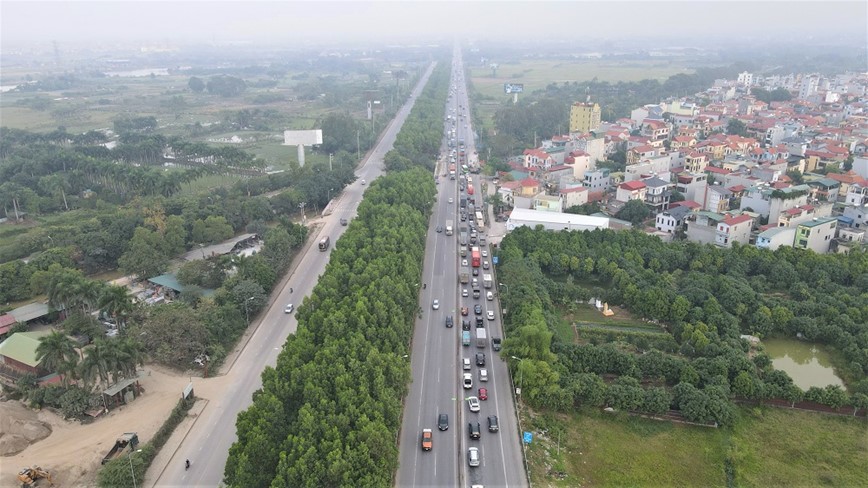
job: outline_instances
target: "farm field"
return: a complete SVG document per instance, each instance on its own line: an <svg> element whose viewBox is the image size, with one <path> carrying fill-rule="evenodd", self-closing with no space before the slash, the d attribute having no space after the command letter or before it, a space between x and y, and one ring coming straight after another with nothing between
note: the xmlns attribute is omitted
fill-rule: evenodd
<svg viewBox="0 0 868 488"><path fill-rule="evenodd" d="M551 83L580 82L596 78L600 81L616 82L621 81L627 82L645 79L655 79L663 81L670 76L681 73L689 74L694 71L670 61L651 60L647 61L577 60L523 60L517 63L500 63L494 78L490 68L478 66L470 69L470 79L477 91L486 96L509 98L503 91L503 83L513 83L524 84L525 93L544 88Z"/></svg>
<svg viewBox="0 0 868 488"><path fill-rule="evenodd" d="M738 423L731 429L717 429L689 426L585 409L580 410L570 416L534 413L528 429L526 410L522 413L524 429L533 431L534 439L528 450L532 484L539 486L817 486L858 486L868 477L868 464L863 463L868 451L864 420L772 408L740 409Z"/></svg>

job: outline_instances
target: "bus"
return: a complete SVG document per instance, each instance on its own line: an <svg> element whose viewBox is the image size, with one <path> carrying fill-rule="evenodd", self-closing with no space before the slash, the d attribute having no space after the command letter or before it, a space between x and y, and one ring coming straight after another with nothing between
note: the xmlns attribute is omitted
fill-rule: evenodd
<svg viewBox="0 0 868 488"><path fill-rule="evenodd" d="M318 247L319 245L319 250L322 252L327 251L330 245L330 237L327 236L320 240Z"/></svg>
<svg viewBox="0 0 868 488"><path fill-rule="evenodd" d="M478 247L475 246L471 248L471 265L474 267L479 267L481 262L481 255L480 251Z"/></svg>
<svg viewBox="0 0 868 488"><path fill-rule="evenodd" d="M481 232L484 230L484 222L483 215L481 211L476 211L475 214L476 223L478 231Z"/></svg>

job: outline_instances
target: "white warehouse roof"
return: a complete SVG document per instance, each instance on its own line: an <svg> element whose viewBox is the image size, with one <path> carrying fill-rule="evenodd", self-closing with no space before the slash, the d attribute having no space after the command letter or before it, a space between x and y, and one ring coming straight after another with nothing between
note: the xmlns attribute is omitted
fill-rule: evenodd
<svg viewBox="0 0 868 488"><path fill-rule="evenodd" d="M609 228L610 219L605 217L600 217L565 213L553 212L518 208L514 208L506 224L506 230L511 231L518 227L523 226L535 227L537 225L543 225L546 230L592 230L600 228Z"/></svg>

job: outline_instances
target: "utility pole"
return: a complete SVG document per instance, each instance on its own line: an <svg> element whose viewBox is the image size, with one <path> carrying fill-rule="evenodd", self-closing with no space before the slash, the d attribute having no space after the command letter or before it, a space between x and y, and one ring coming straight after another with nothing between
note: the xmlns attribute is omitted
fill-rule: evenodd
<svg viewBox="0 0 868 488"><path fill-rule="evenodd" d="M358 128L357 131L357 158L359 161L361 160L360 155L360 132Z"/></svg>
<svg viewBox="0 0 868 488"><path fill-rule="evenodd" d="M302 222L305 223L306 221L306 217L304 211L305 205L306 207L306 202L301 202L299 205L302 215Z"/></svg>
<svg viewBox="0 0 868 488"><path fill-rule="evenodd" d="M333 155L331 152L329 155L329 171L332 172Z"/></svg>

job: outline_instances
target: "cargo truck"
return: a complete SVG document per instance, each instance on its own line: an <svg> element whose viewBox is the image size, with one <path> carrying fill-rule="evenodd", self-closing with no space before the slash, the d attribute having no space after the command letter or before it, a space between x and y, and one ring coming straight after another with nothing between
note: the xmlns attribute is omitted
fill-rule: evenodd
<svg viewBox="0 0 868 488"><path fill-rule="evenodd" d="M459 230L459 241L460 245L465 246L467 245L468 235L468 231L467 227L460 227Z"/></svg>
<svg viewBox="0 0 868 488"><path fill-rule="evenodd" d="M448 220L446 221L445 232L447 236L449 236L453 235L454 230L453 221L454 220Z"/></svg>
<svg viewBox="0 0 868 488"><path fill-rule="evenodd" d="M486 288L491 288L492 286L492 275L490 274L484 274L483 277L483 287Z"/></svg>
<svg viewBox="0 0 868 488"><path fill-rule="evenodd" d="M465 284L469 283L469 273L467 272L461 272L459 275L460 283Z"/></svg>
<svg viewBox="0 0 868 488"><path fill-rule="evenodd" d="M486 332L486 328L476 328L476 340L477 338L476 344L478 348L485 348L487 340Z"/></svg>
<svg viewBox="0 0 868 488"><path fill-rule="evenodd" d="M481 263L481 255L479 247L475 246L471 248L471 265L476 268L480 267Z"/></svg>
<svg viewBox="0 0 868 488"><path fill-rule="evenodd" d="M105 464L120 457L125 453L131 452L137 448L139 441L137 433L133 432L131 433L124 433L122 436L118 437L112 448L109 452L103 459L101 463Z"/></svg>

